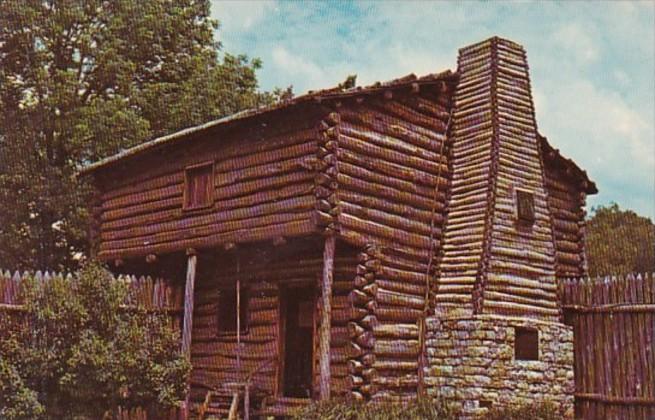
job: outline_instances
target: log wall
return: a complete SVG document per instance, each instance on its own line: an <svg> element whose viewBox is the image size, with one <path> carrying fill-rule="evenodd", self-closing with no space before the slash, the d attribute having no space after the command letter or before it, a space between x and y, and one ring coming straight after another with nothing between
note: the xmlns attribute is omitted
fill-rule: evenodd
<svg viewBox="0 0 655 420"><path fill-rule="evenodd" d="M299 236L313 231L314 198L313 193L318 133L317 122L319 118L312 114L306 113L293 119L280 117L276 120L262 125L251 121L247 128L236 127L207 133L182 147L162 151L96 175L101 192L93 209L97 223L92 223L97 237L99 257L104 260L183 250L188 247L203 248L231 242L249 242L282 236ZM183 211L184 169L188 166L214 160L214 203L211 208L199 211Z"/></svg>
<svg viewBox="0 0 655 420"><path fill-rule="evenodd" d="M347 103L336 109L340 118L338 126L337 173L339 210L338 225L340 237L361 248L354 289L351 294L355 317L349 325L352 351L349 363L350 384L354 399L398 401L414 398L417 392L420 351L418 324L426 308L427 286L437 264L429 261L439 252L447 186L449 180L447 130L451 87L444 82L420 87L420 92L391 92L357 102Z"/></svg>
<svg viewBox="0 0 655 420"><path fill-rule="evenodd" d="M546 164L546 184L548 192L548 201L553 220L554 241L556 253L555 263L557 277L561 279L569 277L578 277L586 275L586 261L584 249L585 204L586 196L582 189L574 183L563 168Z"/></svg>

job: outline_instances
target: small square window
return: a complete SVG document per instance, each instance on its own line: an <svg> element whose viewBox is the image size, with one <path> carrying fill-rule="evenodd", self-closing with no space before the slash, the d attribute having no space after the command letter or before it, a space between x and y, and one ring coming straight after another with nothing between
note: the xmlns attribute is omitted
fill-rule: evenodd
<svg viewBox="0 0 655 420"><path fill-rule="evenodd" d="M183 208L186 210L191 210L209 207L213 204L214 187L213 166L213 162L192 166L185 169Z"/></svg>
<svg viewBox="0 0 655 420"><path fill-rule="evenodd" d="M220 291L219 295L218 318L218 333L223 334L236 333L237 329L237 319L236 315L237 307L237 300L236 289L225 289ZM242 334L248 331L248 312L249 294L247 289L243 288L240 291L239 314L240 330Z"/></svg>
<svg viewBox="0 0 655 420"><path fill-rule="evenodd" d="M514 348L515 360L539 360L539 337L538 330L526 328L516 327L515 330L515 337Z"/></svg>
<svg viewBox="0 0 655 420"><path fill-rule="evenodd" d="M526 191L516 190L517 216L519 221L529 223L533 223L535 219L534 204L534 197L533 193Z"/></svg>

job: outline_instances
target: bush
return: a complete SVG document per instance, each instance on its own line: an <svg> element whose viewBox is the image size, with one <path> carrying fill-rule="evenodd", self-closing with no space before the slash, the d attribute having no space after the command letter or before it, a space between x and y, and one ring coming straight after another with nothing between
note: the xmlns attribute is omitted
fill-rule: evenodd
<svg viewBox="0 0 655 420"><path fill-rule="evenodd" d="M37 399L37 394L32 390L26 387L22 379L16 370L7 360L0 358L0 418L5 419L38 419L42 417L44 413L44 409Z"/></svg>
<svg viewBox="0 0 655 420"><path fill-rule="evenodd" d="M480 420L559 420L563 418L563 413L561 413L558 405L550 401L536 401L531 403L515 405L507 407L492 407L487 414L480 416Z"/></svg>
<svg viewBox="0 0 655 420"><path fill-rule="evenodd" d="M338 400L334 400L313 403L295 413L293 418L297 420L305 419L310 420L394 420L398 419L417 420L444 420L457 419L457 413L453 408L440 400L424 398L426 399L418 399L406 404L394 404L390 403L368 404Z"/></svg>
<svg viewBox="0 0 655 420"><path fill-rule="evenodd" d="M21 284L21 292L26 309L22 326L0 337L0 408L0 417L10 419L43 417L47 419L69 419L102 418L106 412L115 412L120 407L169 408L183 398L190 365L180 353L179 335L171 329L165 316L149 313L141 307L128 310L121 306L126 302L129 290L126 284L113 280L112 276L98 264L91 263L86 266L71 280L56 278L46 282L26 281ZM24 415L29 409L34 415Z"/></svg>

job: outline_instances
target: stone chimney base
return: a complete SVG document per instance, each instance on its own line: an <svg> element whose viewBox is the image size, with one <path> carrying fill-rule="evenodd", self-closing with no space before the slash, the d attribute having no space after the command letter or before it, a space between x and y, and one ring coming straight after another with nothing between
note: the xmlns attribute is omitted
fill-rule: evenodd
<svg viewBox="0 0 655 420"><path fill-rule="evenodd" d="M427 324L427 355L428 361L425 373L426 388L429 394L455 403L463 410L463 418L472 418L479 414L485 414L490 407L507 406L523 403L533 403L540 400L550 400L559 407L564 418L572 418L574 397L573 338L572 328L561 323L541 321L528 318L490 315L483 314L452 317L430 317Z"/></svg>

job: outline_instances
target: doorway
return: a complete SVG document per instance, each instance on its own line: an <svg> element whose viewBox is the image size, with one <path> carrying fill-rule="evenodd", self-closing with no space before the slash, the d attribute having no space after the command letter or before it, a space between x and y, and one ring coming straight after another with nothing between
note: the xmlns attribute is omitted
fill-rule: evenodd
<svg viewBox="0 0 655 420"><path fill-rule="evenodd" d="M287 397L306 398L312 398L314 342L315 321L314 317L316 301L313 287L290 287L282 289L280 318L282 329L282 350L281 355L283 363L281 373L281 388L283 396Z"/></svg>

